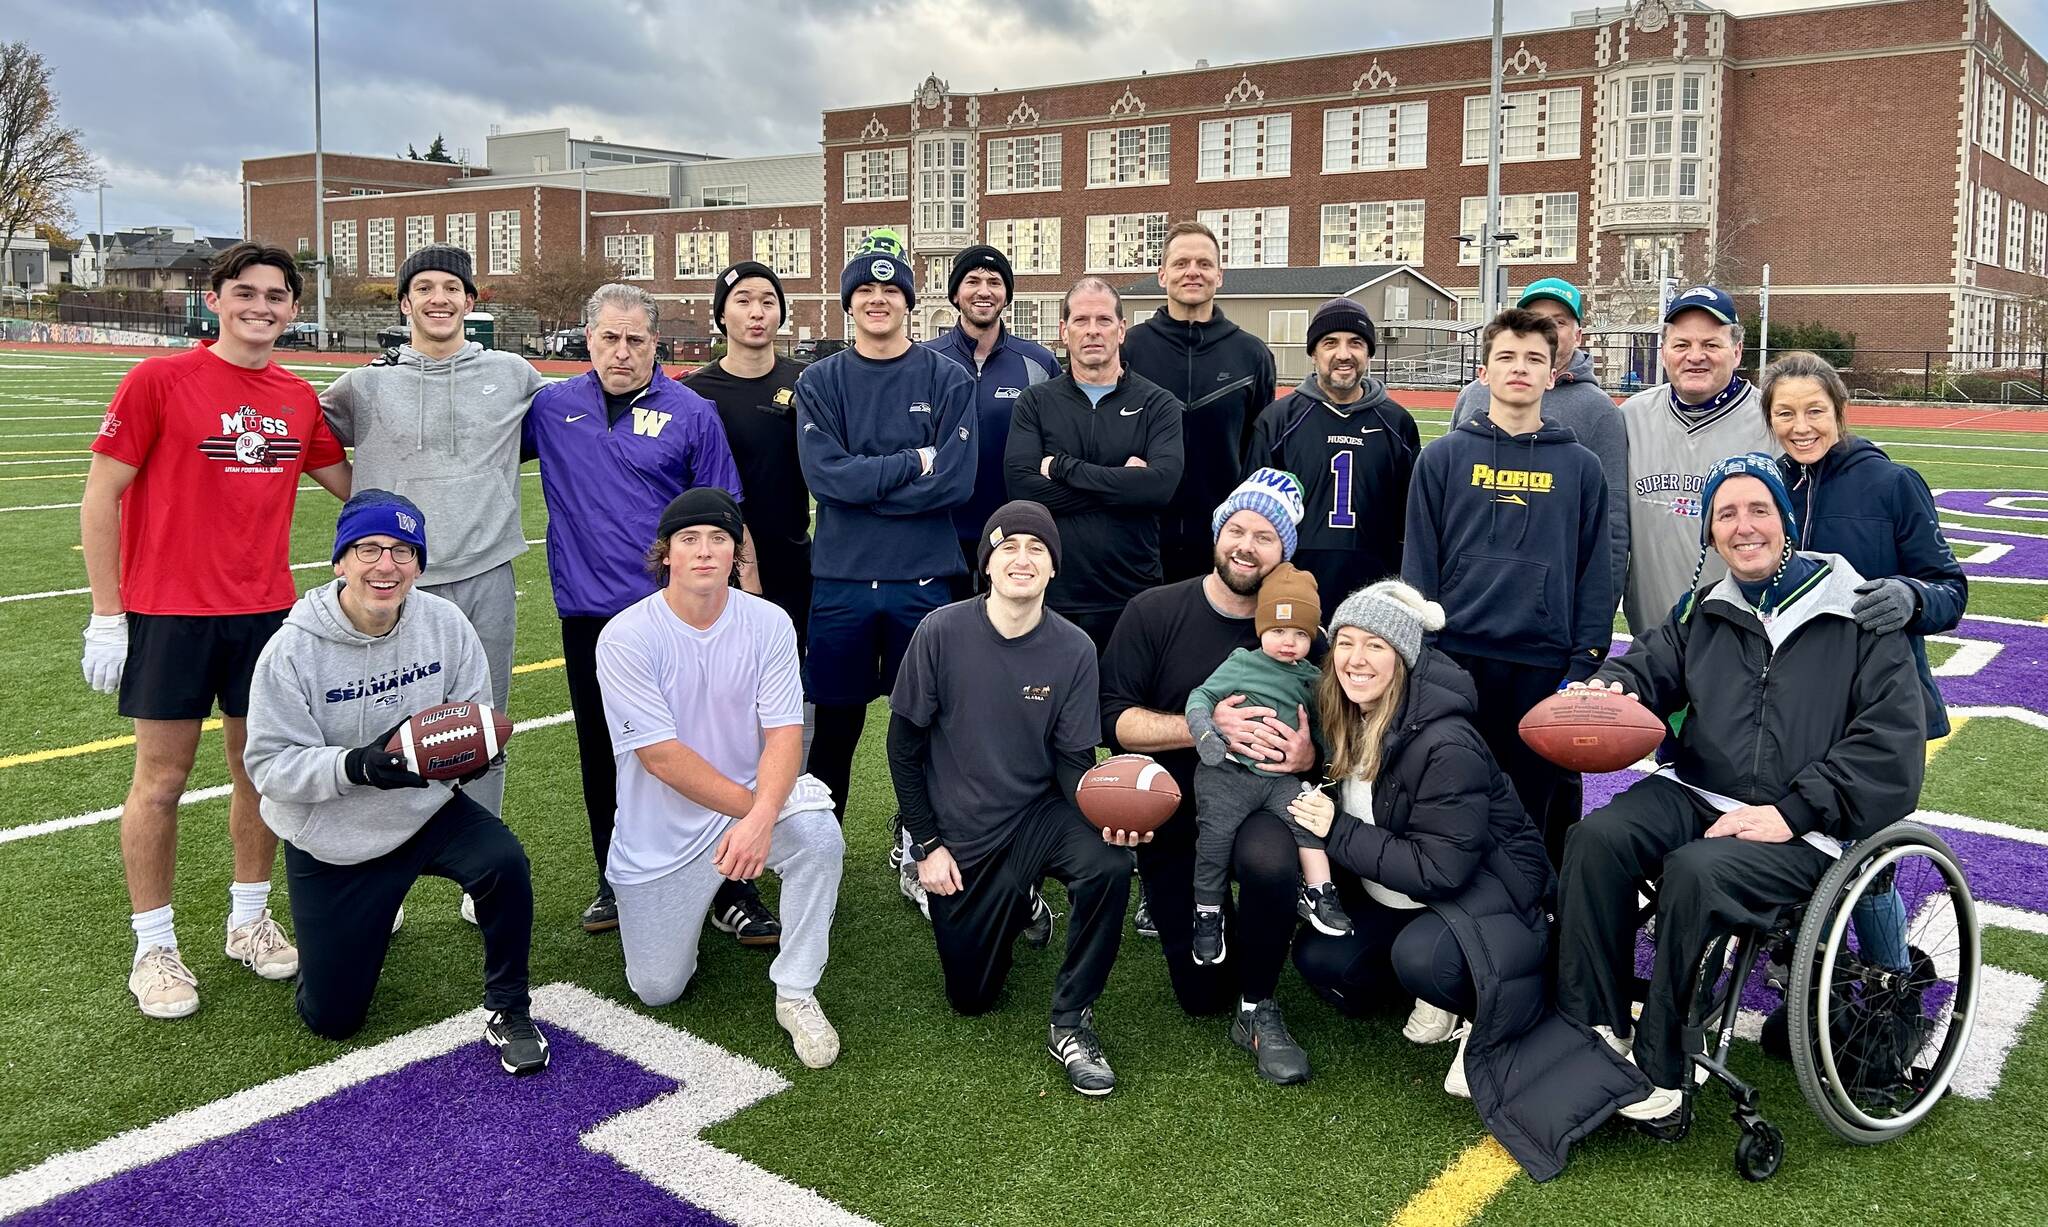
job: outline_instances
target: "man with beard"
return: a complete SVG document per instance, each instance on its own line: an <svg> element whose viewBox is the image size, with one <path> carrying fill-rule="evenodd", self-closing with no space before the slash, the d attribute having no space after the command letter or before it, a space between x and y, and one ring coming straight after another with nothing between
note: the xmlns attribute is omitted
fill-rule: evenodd
<svg viewBox="0 0 2048 1227"><path fill-rule="evenodd" d="M1163 519L1162 564L1168 581L1206 575L1211 568L1212 537L1208 522L1212 509L1230 493L1244 473L1257 416L1273 402L1276 386L1274 358L1266 343L1228 320L1213 302L1224 281L1219 245L1211 229L1197 222L1181 222L1168 228L1158 280L1169 301L1149 319L1129 329L1124 350L1125 365L1172 393L1185 406L1184 443L1186 468L1178 490Z"/></svg>
<svg viewBox="0 0 2048 1227"><path fill-rule="evenodd" d="M1247 479L1214 510L1212 568L1208 574L1146 591L1130 601L1101 660L1103 729L1113 750L1152 754L1181 787L1182 807L1145 843L1123 841L1134 847L1178 1002L1191 1015L1214 1015L1237 1003L1230 1039L1255 1057L1259 1076L1278 1085L1305 1082L1310 1072L1306 1055L1289 1034L1274 996L1295 927L1299 872L1294 840L1285 823L1271 814L1253 814L1239 826L1230 867L1238 886L1234 917L1226 900L1226 924L1237 937L1228 963L1199 967L1192 957L1195 854L1194 773L1199 760L1185 714L1188 698L1234 650L1258 646L1255 618L1259 585L1291 549L1302 512L1300 485L1287 474L1262 468ZM1249 706L1237 695L1215 704L1212 719L1232 752L1277 772L1297 774L1311 770L1316 759L1306 710L1296 710L1291 728L1270 708Z"/></svg>
<svg viewBox="0 0 2048 1227"><path fill-rule="evenodd" d="M1323 599L1333 606L1349 593L1400 571L1409 479L1421 444L1414 418L1387 394L1383 383L1365 374L1376 348L1376 331L1366 311L1351 298L1336 298L1318 307L1307 328L1307 349L1316 368L1295 391L1266 409L1257 420L1250 465L1269 466L1294 474L1303 482L1305 510L1293 564L1314 576Z"/></svg>
<svg viewBox="0 0 2048 1227"><path fill-rule="evenodd" d="M953 519L964 559L978 557L980 529L1005 498L1004 459L1013 411L1026 390L1061 374L1057 359L1049 349L1014 335L1002 323L1002 314L1012 297L1014 282L1011 263L1005 254L991 245L969 246L954 259L948 280L948 298L960 314L957 326L924 346L955 360L974 378L980 439L973 498L953 510ZM974 570L956 577L952 585L956 599L972 595L982 577Z"/></svg>

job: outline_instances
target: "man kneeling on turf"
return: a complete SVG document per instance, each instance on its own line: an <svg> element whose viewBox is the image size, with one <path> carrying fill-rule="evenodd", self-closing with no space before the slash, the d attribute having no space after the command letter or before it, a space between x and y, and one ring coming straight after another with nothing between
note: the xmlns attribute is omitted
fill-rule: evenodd
<svg viewBox="0 0 2048 1227"><path fill-rule="evenodd" d="M258 659L251 691L246 767L262 798L262 819L284 840L289 900L300 951L297 1009L312 1032L336 1040L360 1029L379 978L395 917L408 890L423 873L451 879L473 900L485 952L486 1035L507 1073L538 1074L549 1062L548 1042L529 1018L528 963L533 905L527 857L517 837L493 813L448 782L425 780L384 747L406 718L450 701L488 705L493 692L487 659L478 635L455 604L414 587L427 564L426 524L419 508L401 496L374 489L357 492L342 508L333 553L337 581L304 593Z"/></svg>
<svg viewBox="0 0 2048 1227"><path fill-rule="evenodd" d="M825 785L799 773L802 751L803 697L793 621L778 605L730 586L743 530L739 504L720 487L702 486L680 493L663 511L648 561L662 589L615 614L597 639L596 666L618 776L618 809L604 877L614 887L628 983L646 1004L659 1006L678 999L696 971L701 932L722 882L752 880L768 868L782 880L783 934L768 974L776 987L775 1015L804 1064L815 1069L835 1062L841 1042L814 995L824 968L846 848Z"/></svg>
<svg viewBox="0 0 2048 1227"><path fill-rule="evenodd" d="M1039 503L1015 500L997 509L984 526L976 566L988 580L988 593L935 610L915 630L892 693L888 745L891 775L920 882L925 889L949 1002L964 1015L990 1010L1011 969L1011 944L1033 917L1033 888L1047 876L1064 883L1072 908L1067 953L1055 983L1048 1046L1076 1091L1092 1097L1110 1094L1116 1081L1092 1026L1092 1012L1118 951L1131 870L1130 857L1084 820L1074 805L1075 792L1100 740L1097 660L1093 644L1082 630L1044 605L1045 591L1060 563L1060 538L1050 513Z"/></svg>

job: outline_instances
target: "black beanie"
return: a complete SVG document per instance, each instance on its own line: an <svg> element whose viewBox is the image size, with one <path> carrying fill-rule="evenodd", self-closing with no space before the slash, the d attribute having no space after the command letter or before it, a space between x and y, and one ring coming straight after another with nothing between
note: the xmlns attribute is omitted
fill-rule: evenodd
<svg viewBox="0 0 2048 1227"><path fill-rule="evenodd" d="M1354 300L1340 297L1327 301L1317 308L1308 326L1307 335L1307 352L1312 356L1321 338L1334 332L1347 332L1362 336L1370 356L1376 352L1376 332L1372 321L1363 307Z"/></svg>
<svg viewBox="0 0 2048 1227"><path fill-rule="evenodd" d="M968 273L977 269L993 269L1000 277L1004 286L1006 302L1014 296L1014 280L1012 266L1006 255L995 247L984 244L969 247L958 254L952 265L947 284L947 300L957 306L956 300L961 284Z"/></svg>
<svg viewBox="0 0 2048 1227"><path fill-rule="evenodd" d="M411 279L419 273L431 271L449 273L459 278L468 294L473 297L477 295L477 288L474 281L472 256L465 250L452 245L436 244L415 250L402 264L397 279L397 296L402 299L407 296Z"/></svg>
<svg viewBox="0 0 2048 1227"><path fill-rule="evenodd" d="M1014 500L999 507L986 522L978 548L977 575L986 575L988 563L995 548L1008 536L1022 534L1036 537L1047 546L1055 573L1060 569L1061 543L1056 523L1048 510L1036 501Z"/></svg>
<svg viewBox="0 0 2048 1227"><path fill-rule="evenodd" d="M717 277L712 298L712 324L719 332L724 333L723 312L731 291L738 281L753 277L765 278L773 288L782 317L770 331L777 331L788 319L788 300L778 276L768 265L755 261L742 261L725 270Z"/></svg>
<svg viewBox="0 0 2048 1227"><path fill-rule="evenodd" d="M737 501L726 490L713 486L701 486L684 491L669 503L660 517L658 528L658 540L665 541L675 533L685 528L708 525L726 531L737 546L742 540L743 520Z"/></svg>

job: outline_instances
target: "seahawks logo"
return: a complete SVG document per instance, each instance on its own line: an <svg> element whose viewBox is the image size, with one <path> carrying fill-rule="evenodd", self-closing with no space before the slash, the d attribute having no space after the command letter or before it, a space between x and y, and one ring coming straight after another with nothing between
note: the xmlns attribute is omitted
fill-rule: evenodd
<svg viewBox="0 0 2048 1227"><path fill-rule="evenodd" d="M891 260L881 259L873 262L871 266L871 274L876 281L885 282L894 281L895 267Z"/></svg>

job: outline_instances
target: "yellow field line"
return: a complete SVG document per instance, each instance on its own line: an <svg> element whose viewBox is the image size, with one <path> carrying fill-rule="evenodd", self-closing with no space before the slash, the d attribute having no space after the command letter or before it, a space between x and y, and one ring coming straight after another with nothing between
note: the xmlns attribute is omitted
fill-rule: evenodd
<svg viewBox="0 0 2048 1227"><path fill-rule="evenodd" d="M1462 1227L1478 1216L1488 1203L1522 1170L1517 1163L1491 1135L1465 1151L1426 1188L1414 1196L1390 1222L1390 1227Z"/></svg>
<svg viewBox="0 0 2048 1227"><path fill-rule="evenodd" d="M135 736L131 735L107 738L72 746L47 749L4 757L0 757L0 769L4 769L91 754L131 746L135 743ZM515 675L539 672L564 667L564 658L553 658L514 666L512 671ZM202 732L216 731L222 727L220 719L207 719L202 725Z"/></svg>
<svg viewBox="0 0 2048 1227"><path fill-rule="evenodd" d="M1947 747L1955 736L1960 733L1971 717L1951 717L1951 732L1947 735L1928 741L1925 748L1925 762L1931 764L1938 753Z"/></svg>

